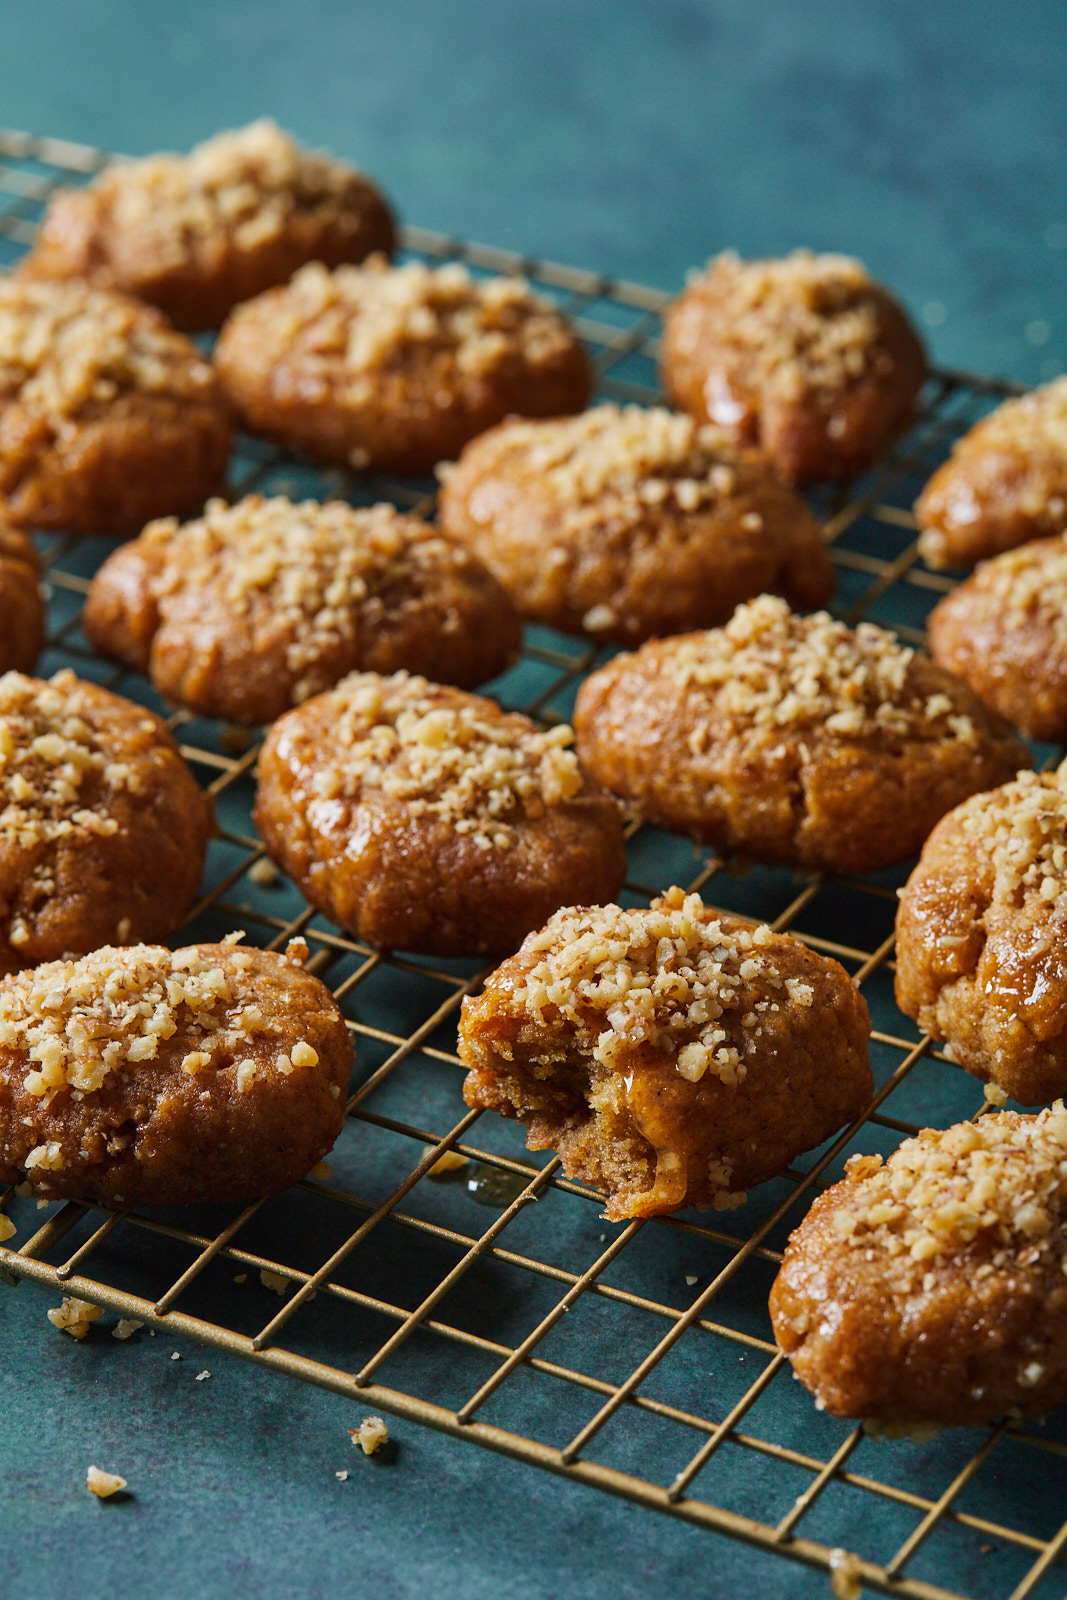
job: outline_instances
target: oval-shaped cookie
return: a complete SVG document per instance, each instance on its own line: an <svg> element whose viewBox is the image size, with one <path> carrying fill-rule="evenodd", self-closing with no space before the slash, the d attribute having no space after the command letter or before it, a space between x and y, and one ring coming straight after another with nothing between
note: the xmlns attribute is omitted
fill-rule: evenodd
<svg viewBox="0 0 1067 1600"><path fill-rule="evenodd" d="M769 1302L776 1339L819 1407L838 1417L867 1418L898 1428L930 1423L979 1427L1002 1417L1040 1416L1067 1402L1067 1112L1061 1102L1034 1118L1005 1111L909 1139L883 1163L880 1156L853 1156L843 1179L821 1195L790 1239Z"/></svg>
<svg viewBox="0 0 1067 1600"><path fill-rule="evenodd" d="M1032 738L1058 743L1067 740L1067 533L1044 540L1037 540L983 562L971 577L944 597L928 618L928 639L933 658L966 681L983 700Z"/></svg>
<svg viewBox="0 0 1067 1600"><path fill-rule="evenodd" d="M901 1008L937 1040L946 1041L956 1060L970 1072L1025 1104L1041 1104L1067 1091L1067 767L1054 772L1020 773L1017 779L967 801L944 818L933 831L901 895L897 918L897 1000Z"/></svg>
<svg viewBox="0 0 1067 1600"><path fill-rule="evenodd" d="M0 673L12 670L28 672L34 667L44 641L45 629L45 607L39 585L40 564L36 549L29 535L14 525L0 512Z"/></svg>
<svg viewBox="0 0 1067 1600"><path fill-rule="evenodd" d="M64 670L46 682L11 672L0 678L0 973L99 947L169 937L180 925L196 897L213 822L213 807L187 766L165 724L152 713Z"/></svg>
<svg viewBox="0 0 1067 1600"><path fill-rule="evenodd" d="M371 944L442 955L510 952L576 890L607 898L619 891L626 865L621 814L616 802L585 776L568 744L572 735L565 725L544 733L525 716L504 713L494 702L399 673L389 678L356 673L279 720L269 733L259 759L255 820L272 858L297 882L309 901L350 932Z"/></svg>
<svg viewBox="0 0 1067 1600"><path fill-rule="evenodd" d="M965 567L1039 537L1067 531L1067 376L1020 397L1010 399L976 424L954 447L950 457L931 477L914 508L920 531L919 550L931 567Z"/></svg>
<svg viewBox="0 0 1067 1600"><path fill-rule="evenodd" d="M131 299L76 283L39 283L0 279L0 506L18 522L84 534L128 537L157 515L190 513L221 487L232 433L230 412L212 368L189 339L175 331L160 312Z"/></svg>
<svg viewBox="0 0 1067 1600"><path fill-rule="evenodd" d="M99 949L79 960L53 962L0 980L0 1184L25 1184L42 1199L71 1198L124 1206L248 1201L297 1182L330 1149L342 1128L352 1049L344 1019L326 986L300 969L308 946L295 940L287 957L231 944L200 944L176 951L150 945Z"/></svg>
<svg viewBox="0 0 1067 1600"><path fill-rule="evenodd" d="M557 628L623 643L725 622L739 602L765 591L781 592L801 610L824 603L833 591L833 569L816 520L757 452L736 450L722 432L663 410L603 405L574 418L528 421L513 419L473 441L446 475L439 501L440 527L470 547L507 588L524 616Z"/></svg>
<svg viewBox="0 0 1067 1600"><path fill-rule="evenodd" d="M300 270L286 287L272 290L235 310L223 329L215 351L215 364L227 391L249 429L329 464L424 474L441 460L455 458L468 440L509 415L550 416L580 410L589 395L591 379L583 349L562 316L515 278L476 280L459 264L432 269L415 262L391 269L382 257L373 257L360 267L340 267L331 273L317 263Z"/></svg>
<svg viewBox="0 0 1067 1600"><path fill-rule="evenodd" d="M673 404L730 431L739 443L757 445L790 482L845 479L868 467L909 421L927 370L921 341L897 302L853 259L801 250L781 259L743 261L729 252L713 260L704 274L695 276L665 314L660 376Z"/></svg>
<svg viewBox="0 0 1067 1600"><path fill-rule="evenodd" d="M742 852L759 859L839 872L870 872L915 856L937 819L967 795L991 786L1030 764L1029 752L1008 727L959 680L870 623L851 631L824 613L798 618L781 599L765 596L739 608L725 628L645 644L638 652L618 657L585 680L578 697L574 721L581 760L602 783L652 820L721 850Z"/></svg>
<svg viewBox="0 0 1067 1600"><path fill-rule="evenodd" d="M815 1146L862 1112L874 1089L867 1059L868 1009L842 967L791 938L719 913L675 887L643 909L582 905L561 910L487 979L483 994L463 1001L458 1054L469 1070L463 1093L468 1104L517 1118L526 1126L529 1149L557 1149L567 1174L605 1192L609 1219L657 1215L702 1202L721 1208L744 1201L743 1191L784 1171L796 1155Z"/></svg>
<svg viewBox="0 0 1067 1600"><path fill-rule="evenodd" d="M251 496L231 506L212 501L201 519L181 526L174 518L156 522L105 562L90 586L82 624L89 638L102 652L148 674L162 696L202 714L248 724L267 723L357 668L385 673L403 669L471 687L504 670L519 649L520 621L505 591L475 557L419 519L385 505L357 510L342 502L294 504L286 499Z"/></svg>
<svg viewBox="0 0 1067 1600"><path fill-rule="evenodd" d="M360 261L372 251L391 251L395 239L392 218L382 195L363 175L340 161L303 149L266 118L239 130L221 133L184 156L161 154L112 166L83 188L61 191L50 201L32 251L19 265L19 276L37 279L88 279L97 287L121 290L160 307L179 328L192 331L217 327L235 304L283 282L310 260L333 265Z"/></svg>

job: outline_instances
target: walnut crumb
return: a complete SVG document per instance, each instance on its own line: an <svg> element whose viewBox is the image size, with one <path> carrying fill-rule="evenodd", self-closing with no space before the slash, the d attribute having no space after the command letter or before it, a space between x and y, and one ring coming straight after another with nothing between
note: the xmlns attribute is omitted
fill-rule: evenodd
<svg viewBox="0 0 1067 1600"><path fill-rule="evenodd" d="M390 1437L388 1428L381 1417L373 1416L364 1419L358 1428L349 1431L353 1444L361 1448L365 1455L371 1456L388 1443Z"/></svg>
<svg viewBox="0 0 1067 1600"><path fill-rule="evenodd" d="M85 1338L92 1323L98 1320L103 1314L103 1308L85 1300L65 1296L60 1306L47 1311L48 1320L57 1328L79 1341Z"/></svg>
<svg viewBox="0 0 1067 1600"><path fill-rule="evenodd" d="M260 1280L263 1286L280 1295L288 1294L292 1286L289 1278L283 1274L268 1268L260 1269Z"/></svg>
<svg viewBox="0 0 1067 1600"><path fill-rule="evenodd" d="M102 1470L94 1465L89 1465L87 1472L86 1488L97 1498L106 1499L127 1488L127 1480L122 1476Z"/></svg>

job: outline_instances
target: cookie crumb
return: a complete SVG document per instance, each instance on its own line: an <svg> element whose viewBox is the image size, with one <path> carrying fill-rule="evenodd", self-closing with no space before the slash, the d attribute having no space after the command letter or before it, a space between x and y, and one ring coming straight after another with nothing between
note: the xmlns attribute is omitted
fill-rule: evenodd
<svg viewBox="0 0 1067 1600"><path fill-rule="evenodd" d="M0 1244L14 1236L17 1230L10 1217L5 1213L0 1212Z"/></svg>
<svg viewBox="0 0 1067 1600"><path fill-rule="evenodd" d="M85 1338L91 1324L103 1315L103 1308L85 1300L65 1296L58 1308L50 1308L46 1313L49 1320L54 1326L79 1341Z"/></svg>
<svg viewBox="0 0 1067 1600"><path fill-rule="evenodd" d="M112 1337L121 1341L127 1340L144 1325L143 1321L135 1319L121 1319L112 1331Z"/></svg>
<svg viewBox="0 0 1067 1600"><path fill-rule="evenodd" d="M341 1482L345 1482L349 1480L349 1472L346 1470L338 1470L334 1475L337 1480Z"/></svg>
<svg viewBox="0 0 1067 1600"><path fill-rule="evenodd" d="M354 1445L358 1445L366 1456L371 1456L389 1442L390 1434L382 1417L373 1416L364 1419L358 1429L350 1429L349 1433Z"/></svg>
<svg viewBox="0 0 1067 1600"><path fill-rule="evenodd" d="M292 1286L288 1277L270 1269L260 1269L260 1280L263 1286L281 1295L287 1294Z"/></svg>
<svg viewBox="0 0 1067 1600"><path fill-rule="evenodd" d="M693 1274L687 1274L685 1278L686 1285L691 1287L695 1285L698 1280L697 1275Z"/></svg>
<svg viewBox="0 0 1067 1600"><path fill-rule="evenodd" d="M199 1383L211 1378L210 1370L204 1369L195 1376L195 1381Z"/></svg>
<svg viewBox="0 0 1067 1600"><path fill-rule="evenodd" d="M173 1361L178 1361L182 1359L181 1352L177 1351L172 1351L170 1359Z"/></svg>
<svg viewBox="0 0 1067 1600"><path fill-rule="evenodd" d="M87 1472L86 1486L89 1492L98 1498L105 1499L110 1497L127 1487L127 1480L122 1476L102 1470L94 1465L89 1465Z"/></svg>
<svg viewBox="0 0 1067 1600"><path fill-rule="evenodd" d="M279 882L279 873L270 860L264 857L258 860L249 868L248 875L249 879L259 887L273 887Z"/></svg>

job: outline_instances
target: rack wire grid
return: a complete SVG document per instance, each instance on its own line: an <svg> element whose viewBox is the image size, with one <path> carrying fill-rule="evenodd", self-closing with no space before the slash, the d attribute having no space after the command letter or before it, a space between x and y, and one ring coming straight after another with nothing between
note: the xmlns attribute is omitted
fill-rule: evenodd
<svg viewBox="0 0 1067 1600"><path fill-rule="evenodd" d="M695 1213L615 1227L601 1219L601 1198L562 1176L558 1157L527 1155L518 1126L462 1107L455 1042L459 1004L482 977L475 965L375 951L343 935L268 872L250 818L257 744L239 730L169 713L187 759L215 798L220 826L187 939L218 938L238 927L271 949L302 933L356 1036L357 1064L345 1128L328 1166L286 1193L245 1207L113 1212L75 1202L49 1207L47 1218L11 1192L0 1197L25 1242L0 1251L8 1281L31 1280L407 1419L823 1572L843 1595L857 1586L917 1600L1063 1595L1065 1423L947 1431L927 1442L886 1442L816 1411L774 1345L765 1305L785 1240L819 1187L837 1179L849 1153L890 1150L921 1125L944 1125L982 1110L980 1088L901 1016L892 997L894 897L902 872L852 879L741 866L646 825L630 824L626 903L639 904L672 882L700 891L715 906L784 928L843 963L871 1006L876 1094L862 1118L730 1213ZM914 426L879 467L844 491L815 498L837 569L836 615L886 624L919 647L929 607L952 583L918 563L911 505L919 487L956 437L1010 390L1005 384L939 371ZM402 250L415 259L464 261L474 273L522 273L574 320L596 365L600 399L656 402L656 344L665 293L408 227ZM11 132L0 134L0 265L13 263L31 241L43 206L58 184L82 181L108 161L101 151ZM86 582L110 546L101 541L41 536L52 615L43 671L65 665L158 709L148 681L93 658L79 627ZM430 486L322 471L251 438L240 439L231 467L232 494L258 490L431 510ZM490 687L499 702L544 719L567 718L578 682L600 657L585 643L531 627L518 665ZM261 1292L260 1271L287 1291L281 1302Z"/></svg>

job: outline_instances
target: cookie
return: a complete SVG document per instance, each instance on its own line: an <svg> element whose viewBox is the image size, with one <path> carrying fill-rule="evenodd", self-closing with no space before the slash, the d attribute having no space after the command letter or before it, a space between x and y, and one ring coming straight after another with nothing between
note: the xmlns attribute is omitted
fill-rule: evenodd
<svg viewBox="0 0 1067 1600"><path fill-rule="evenodd" d="M568 745L572 733L565 725L543 733L525 716L504 713L494 702L401 673L387 678L357 673L283 717L270 730L259 759L255 820L271 857L296 882L311 903L356 937L371 944L447 956L510 952L576 891L592 898L611 898L622 884L626 863L621 815L617 803L586 778Z"/></svg>
<svg viewBox="0 0 1067 1600"><path fill-rule="evenodd" d="M931 477L914 508L920 531L919 551L931 567L965 567L1034 539L1067 531L1067 376L1021 397L1008 400L973 427L955 446L949 459Z"/></svg>
<svg viewBox="0 0 1067 1600"><path fill-rule="evenodd" d="M1042 1104L1067 1093L1067 802L1067 767L1054 772L1020 773L1017 779L963 803L935 827L901 895L897 918L897 1000L902 1010L948 1049L966 1070L1024 1104Z"/></svg>
<svg viewBox="0 0 1067 1600"><path fill-rule="evenodd" d="M798 250L785 258L744 262L730 252L713 260L705 274L696 276L665 314L661 367L663 386L674 404L729 431L740 444L759 446L788 481L799 483L850 478L870 465L909 421L927 370L923 346L902 309L856 260Z"/></svg>
<svg viewBox="0 0 1067 1600"><path fill-rule="evenodd" d="M420 520L385 505L357 510L342 502L300 504L253 495L231 506L211 501L201 519L181 526L174 518L152 523L137 540L113 553L90 585L82 626L99 651L149 675L163 697L202 714L248 724L266 723L357 669L387 673L404 668L465 686L477 685L505 669L519 649L521 624L505 592L476 558Z"/></svg>
<svg viewBox="0 0 1067 1600"><path fill-rule="evenodd" d="M184 157L164 153L110 167L82 189L60 191L49 203L33 249L19 266L19 276L37 279L87 279L97 287L127 292L161 308L179 328L192 331L218 327L234 305L283 282L310 260L333 265L360 261L372 251L392 251L394 223L382 195L364 176L342 162L303 149L267 119L238 130L219 134Z"/></svg>
<svg viewBox="0 0 1067 1600"><path fill-rule="evenodd" d="M439 503L439 526L467 545L500 579L526 617L562 630L622 643L726 622L738 603L764 591L780 592L802 609L824 604L834 589L831 563L814 516L756 452L734 449L721 431L659 409L603 405L574 418L527 422L513 419L473 441L445 477Z"/></svg>
<svg viewBox="0 0 1067 1600"><path fill-rule="evenodd" d="M295 940L286 956L224 944L202 944L175 951L152 945L101 948L75 961L56 961L0 981L0 1184L23 1184L44 1200L68 1198L119 1206L249 1201L297 1182L332 1147L343 1125L352 1049L344 1019L325 985L300 969L308 946Z"/></svg>
<svg viewBox="0 0 1067 1600"><path fill-rule="evenodd" d="M0 514L0 671L32 671L44 641L45 627L45 608L38 581L40 565L36 550L30 537Z"/></svg>
<svg viewBox="0 0 1067 1600"><path fill-rule="evenodd" d="M173 330L161 313L127 298L74 283L36 283L0 279L0 509L17 522L83 534L128 537L157 515L193 512L222 484L232 431L229 409L211 368L190 340Z"/></svg>
<svg viewBox="0 0 1067 1600"><path fill-rule="evenodd" d="M1058 743L1067 741L1067 533L1044 540L1037 540L983 562L972 576L941 600L928 619L928 639L933 658L965 680L983 700L1032 738Z"/></svg>
<svg viewBox="0 0 1067 1600"><path fill-rule="evenodd" d="M814 953L796 939L720 913L674 887L645 909L625 910L616 905L569 907L558 912L487 980L483 994L463 1001L458 1054L469 1070L463 1089L467 1104L517 1118L526 1126L529 1149L557 1149L568 1177L589 1183L606 1195L609 1219L660 1215L695 1203L725 1208L744 1201L744 1190L783 1172L795 1157L861 1114L874 1090L866 1053L870 1027L865 1003L838 963Z"/></svg>
<svg viewBox="0 0 1067 1600"><path fill-rule="evenodd" d="M941 1131L927 1129L902 1144L884 1163L878 1155L855 1156L847 1163L845 1179L821 1194L789 1241L769 1302L775 1337L819 1407L838 1417L867 1418L900 1429L928 1423L980 1427L1002 1417L1039 1417L1067 1402L1067 1114L1061 1102L1035 1117L1003 1111Z"/></svg>
<svg viewBox="0 0 1067 1600"><path fill-rule="evenodd" d="M211 801L199 788L163 721L144 709L63 670L47 682L9 672L0 683L0 973L111 945L169 937L180 925L196 897L213 820Z"/></svg>
<svg viewBox="0 0 1067 1600"><path fill-rule="evenodd" d="M429 472L438 461L455 458L470 439L509 415L550 416L580 410L592 385L585 353L563 318L519 279L502 277L476 281L458 264L433 270L415 262L393 269L379 256L360 267L340 267L331 273L316 263L301 270L287 287L272 290L236 310L223 328L215 353L216 368L247 428L329 464L413 474Z"/></svg>
<svg viewBox="0 0 1067 1600"><path fill-rule="evenodd" d="M968 795L1004 780L1031 761L1025 745L960 680L902 645L892 634L866 622L853 632L824 613L798 618L779 598L763 596L739 608L725 628L646 643L635 653L617 657L587 679L579 693L574 720L580 757L591 773L648 818L723 852L739 852L767 861L843 873L871 872L915 856L937 819Z"/></svg>

